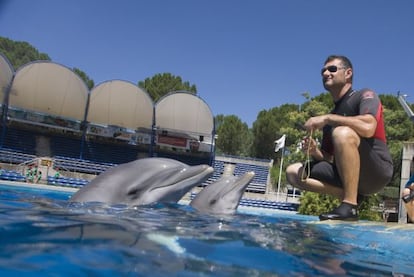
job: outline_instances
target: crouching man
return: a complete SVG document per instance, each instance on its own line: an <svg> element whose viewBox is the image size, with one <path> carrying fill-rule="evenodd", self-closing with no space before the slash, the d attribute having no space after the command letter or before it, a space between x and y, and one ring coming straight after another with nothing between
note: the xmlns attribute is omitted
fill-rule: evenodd
<svg viewBox="0 0 414 277"><path fill-rule="evenodd" d="M288 182L292 185L304 190L328 194L336 196L341 200L341 205L329 212L319 216L320 220L358 220L358 195L367 195L375 193L384 188L390 181L393 174L393 162L387 146L383 117L382 105L377 94L369 89L356 90L352 89L353 68L349 59L344 56L329 56L325 62L321 72L324 88L330 92L335 105L334 109L328 114L309 118L304 125L310 135L305 139L303 150L313 159L309 164L296 163L288 166L286 172ZM312 137L312 131L322 129L323 135L320 147Z"/></svg>

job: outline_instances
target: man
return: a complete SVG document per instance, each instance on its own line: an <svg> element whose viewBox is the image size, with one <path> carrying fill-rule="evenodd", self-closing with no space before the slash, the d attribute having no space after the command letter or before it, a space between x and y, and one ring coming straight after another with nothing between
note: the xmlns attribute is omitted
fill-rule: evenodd
<svg viewBox="0 0 414 277"><path fill-rule="evenodd" d="M311 135L305 139L303 150L311 156L313 160L307 167L300 163L289 165L286 171L288 183L305 190L333 195L339 197L342 201L340 205L330 212L319 216L320 220L358 220L357 201L358 195L368 195L380 191L391 179L393 172L393 163L387 146L383 118L382 105L378 97L372 90L366 89L357 91L352 88L353 76L353 68L349 59L344 56L329 56L325 62L321 72L324 88L329 91L335 104L334 108L329 114L312 117L305 122L304 126ZM313 130L322 129L323 135L320 149L312 136Z"/></svg>
<svg viewBox="0 0 414 277"><path fill-rule="evenodd" d="M414 222L414 184L413 186L410 182L404 189L402 193L402 199L404 200L405 204L404 203L410 222Z"/></svg>
<svg viewBox="0 0 414 277"><path fill-rule="evenodd" d="M408 214L409 222L414 222L414 172L414 157L413 157L411 162L410 169L411 176L407 182L406 183L402 193L402 200L404 201L407 214Z"/></svg>

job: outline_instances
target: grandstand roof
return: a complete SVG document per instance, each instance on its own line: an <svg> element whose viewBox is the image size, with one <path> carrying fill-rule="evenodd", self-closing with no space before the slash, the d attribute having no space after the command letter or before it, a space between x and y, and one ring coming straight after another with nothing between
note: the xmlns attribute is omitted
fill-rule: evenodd
<svg viewBox="0 0 414 277"><path fill-rule="evenodd" d="M178 130L194 134L194 133L199 134L211 135L214 129L214 117L209 107L202 99L195 95L187 92L173 92L160 99L156 104L155 109L155 118L157 129L167 129Z"/></svg>
<svg viewBox="0 0 414 277"><path fill-rule="evenodd" d="M66 67L52 62L44 61L40 61L27 64L18 69L14 78L11 91L9 98L9 105L18 108L68 118L79 120L83 120L86 108L88 93L88 88L82 79L70 69Z"/></svg>
<svg viewBox="0 0 414 277"><path fill-rule="evenodd" d="M0 78L0 103L2 104L4 99L4 95L8 86L9 86L13 76L14 70L7 58L0 53L0 73L1 71Z"/></svg>
<svg viewBox="0 0 414 277"><path fill-rule="evenodd" d="M90 96L90 100L87 120L92 123L95 123L107 125L114 125L124 127L135 130L139 127L151 128L153 115L153 101L146 92L130 82L118 80L114 80L104 82L92 89Z"/></svg>
<svg viewBox="0 0 414 277"><path fill-rule="evenodd" d="M131 82L119 80L106 81L93 88L90 92L85 83L77 74L68 67L49 61L36 61L23 65L15 72L9 61L0 53L0 75L1 101L3 101L6 87L11 86L8 103L10 107L74 120L83 121L86 114L88 122L108 126L118 126L134 130L141 129L152 129L153 120L159 130L167 130L181 135L200 136L200 141L208 142L213 140L214 124L214 117L207 103L199 97L191 93L183 91L169 93L160 99L155 105L149 94Z"/></svg>

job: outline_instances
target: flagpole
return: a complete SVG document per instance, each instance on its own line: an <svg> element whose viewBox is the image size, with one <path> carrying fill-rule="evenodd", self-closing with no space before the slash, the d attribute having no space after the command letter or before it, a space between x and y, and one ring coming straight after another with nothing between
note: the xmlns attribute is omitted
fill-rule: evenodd
<svg viewBox="0 0 414 277"><path fill-rule="evenodd" d="M284 150L285 146L283 146L282 150L282 154L281 158L279 174L278 180L277 193L277 202L279 202L280 186L281 181L281 177L283 165L284 154Z"/></svg>

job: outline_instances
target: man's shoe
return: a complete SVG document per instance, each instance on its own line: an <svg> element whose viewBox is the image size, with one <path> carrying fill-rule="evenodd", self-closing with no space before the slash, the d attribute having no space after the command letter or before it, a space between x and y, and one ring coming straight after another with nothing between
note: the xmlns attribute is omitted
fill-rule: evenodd
<svg viewBox="0 0 414 277"><path fill-rule="evenodd" d="M331 211L331 212L323 214L320 215L319 218L321 221L326 220L335 220L352 221L356 221L358 220L358 216L357 205L353 205L345 202L342 202L340 206Z"/></svg>

